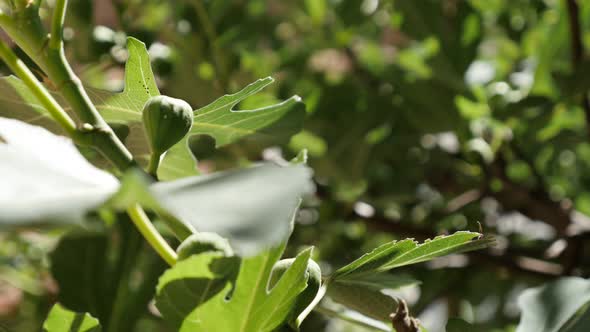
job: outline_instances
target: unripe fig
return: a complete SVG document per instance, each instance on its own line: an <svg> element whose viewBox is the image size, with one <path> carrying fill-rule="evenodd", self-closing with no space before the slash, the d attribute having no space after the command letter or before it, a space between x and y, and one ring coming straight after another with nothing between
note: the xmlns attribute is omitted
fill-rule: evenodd
<svg viewBox="0 0 590 332"><path fill-rule="evenodd" d="M296 319L299 314L309 306L317 294L321 286L321 270L318 264L310 258L306 271L309 275L307 286L303 292L298 295L298 298L290 316L292 320ZM275 286L283 275L293 263L295 259L284 259L277 262L273 267L269 282L270 289Z"/></svg>
<svg viewBox="0 0 590 332"><path fill-rule="evenodd" d="M160 95L160 96L151 97L144 106L143 111L143 123L149 143L153 153L157 155L161 155L184 137L189 131L192 125L193 119L193 111L190 105L186 102L180 99Z"/></svg>
<svg viewBox="0 0 590 332"><path fill-rule="evenodd" d="M190 236L177 248L178 260L182 260L194 255L212 251L223 253L226 256L233 256L233 251L228 241L215 233L201 232Z"/></svg>

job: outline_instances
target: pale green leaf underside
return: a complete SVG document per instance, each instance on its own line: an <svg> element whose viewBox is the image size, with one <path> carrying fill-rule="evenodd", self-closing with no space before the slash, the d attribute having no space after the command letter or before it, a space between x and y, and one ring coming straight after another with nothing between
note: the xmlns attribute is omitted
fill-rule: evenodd
<svg viewBox="0 0 590 332"><path fill-rule="evenodd" d="M77 313L71 311L56 303L50 312L43 326L44 332L62 332L66 331L71 332L100 332L101 328L98 320L87 313Z"/></svg>
<svg viewBox="0 0 590 332"><path fill-rule="evenodd" d="M572 321L574 317L590 300L590 280L574 277L565 277L539 287L525 290L518 299L518 304L522 311L521 320L515 332L535 332L539 331L548 332L562 332L587 331L588 325L584 326L587 322L590 314L587 309L581 316L577 317L577 321Z"/></svg>
<svg viewBox="0 0 590 332"><path fill-rule="evenodd" d="M229 239L233 248L241 254L252 255L267 247L284 241L292 226L292 221L298 206L300 197L310 191L311 171L302 165L281 167L273 164L264 164L259 166L181 179L173 181L155 183L148 188L144 181L135 177L133 173L125 177L120 190L111 200L110 205L120 208L125 208L131 204L138 203L147 208L172 214L195 230L217 233Z"/></svg>
<svg viewBox="0 0 590 332"><path fill-rule="evenodd" d="M43 128L12 119L0 118L0 135L3 139L0 150L0 226L11 225L23 225L28 223L54 221L63 223L79 221L87 211L99 205L117 190L118 182L115 177L91 165L79 152L70 139L52 134Z"/></svg>
<svg viewBox="0 0 590 332"><path fill-rule="evenodd" d="M347 326L349 326L348 323L364 328L362 331L371 331L375 332L379 331L390 332L394 332L390 322L384 322L373 319L364 315L359 315L354 311L343 307L331 305L323 305L317 308L317 311L326 316L336 318ZM420 332L426 332L424 329Z"/></svg>
<svg viewBox="0 0 590 332"><path fill-rule="evenodd" d="M360 275L354 278L349 278L338 280L334 280L329 283L327 294L332 300L360 313L368 317L382 321L387 321L389 315L396 309L397 302L394 298L381 292L383 290L393 290L408 286L414 285L420 282L408 276L382 273L374 273L372 274Z"/></svg>
<svg viewBox="0 0 590 332"><path fill-rule="evenodd" d="M481 234L473 232L460 231L448 236L440 236L420 244L413 240L409 239L387 243L362 256L353 262L341 268L334 273L332 278L337 280L339 279L352 278L369 273L382 272L398 267L426 261L441 256L484 248L490 245L494 240L490 238L485 238L479 239Z"/></svg>
<svg viewBox="0 0 590 332"><path fill-rule="evenodd" d="M368 317L381 321L386 321L391 313L394 312L397 306L397 302L394 298L379 291L361 286L352 284L346 284L335 282L328 286L327 295L334 301L343 305L348 308L358 312Z"/></svg>
<svg viewBox="0 0 590 332"><path fill-rule="evenodd" d="M0 132L3 142L0 146L0 226L29 225L33 223L61 223L82 221L85 214L101 206L123 211L136 203L172 218L166 218L171 228L182 238L192 234L192 229L217 233L229 239L237 252L252 255L267 247L284 241L291 229L293 217L299 205L300 197L311 190L311 170L303 165L280 166L270 163L247 168L151 184L150 180L137 171L131 171L123 177L122 184L112 175L91 165L68 138L52 134L43 128L12 119L0 118Z"/></svg>
<svg viewBox="0 0 590 332"><path fill-rule="evenodd" d="M179 331L251 332L249 331L267 332L272 331L285 321L298 295L306 288L308 276L306 272L307 264L311 254L311 249L306 250L299 254L292 265L282 277L273 289L267 290L268 281L272 267L281 256L284 249L283 245L267 250L256 256L243 259L234 285L228 282L225 287L213 296L195 292L195 290L209 290L197 281L201 276L194 277L197 269L198 264L203 265L203 259L198 256L190 258L193 262L180 263L166 272L158 285L158 306L167 319L175 326L179 326ZM192 291L191 296L184 299L177 298L175 304L176 309L172 309L171 301L167 300L161 301L172 294L166 293L173 288L167 287L171 282L182 282L186 284L186 289ZM187 304L181 301L190 301L189 306L193 305L193 310L184 317L187 312ZM216 276L208 275L209 279Z"/></svg>

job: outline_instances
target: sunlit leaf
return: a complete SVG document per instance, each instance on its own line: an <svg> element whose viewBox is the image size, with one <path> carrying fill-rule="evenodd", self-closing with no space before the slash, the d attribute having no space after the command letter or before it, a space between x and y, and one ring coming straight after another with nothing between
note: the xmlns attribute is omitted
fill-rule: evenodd
<svg viewBox="0 0 590 332"><path fill-rule="evenodd" d="M195 111L192 129L189 134L166 153L158 170L158 177L164 181L198 174L195 158L188 146L192 136L209 136L218 148L244 138L252 139L265 143L279 143L300 130L305 112L300 98L296 96L278 104L253 110L232 110L238 103L261 90L274 81L269 77L251 84L235 94L223 96L210 104ZM129 58L126 65L124 91L118 95L90 89L90 94L100 112L109 122L126 124L131 131L125 143L136 157L144 161L150 153L145 136L141 115L143 105L151 97L159 94L151 68L147 51L143 43L133 38L128 38Z"/></svg>
<svg viewBox="0 0 590 332"><path fill-rule="evenodd" d="M354 278L367 274L386 271L403 266L423 262L438 257L450 254L464 252L484 248L492 244L494 239L485 237L480 239L481 234L473 232L460 231L448 236L439 236L431 240L426 240L422 245L411 239L390 242L383 245L364 255L353 262L337 270L332 276L333 279L340 280Z"/></svg>
<svg viewBox="0 0 590 332"><path fill-rule="evenodd" d="M86 313L77 313L70 311L59 304L55 304L50 312L48 317L43 326L44 332L62 332L66 331L73 332L100 332L101 328L98 320Z"/></svg>
<svg viewBox="0 0 590 332"><path fill-rule="evenodd" d="M150 151L146 139L141 115L144 105L150 97L160 95L151 66L150 60L144 43L130 36L127 40L128 57L125 68L125 83L123 92L115 94L97 89L86 89L101 114L107 122L125 124L129 129L129 133L125 141L125 145L129 148L135 157L142 161L148 158Z"/></svg>
<svg viewBox="0 0 590 332"><path fill-rule="evenodd" d="M118 189L118 181L112 175L96 168L87 161L68 138L57 136L42 128L11 119L0 118L0 134L3 142L0 142L0 183L0 224L21 224L27 222L43 222L47 221L68 222L77 221L86 211L99 205Z"/></svg>
<svg viewBox="0 0 590 332"><path fill-rule="evenodd" d="M184 320L198 307L225 289L227 284L239 269L239 261L231 257L224 257L221 253L211 252L192 256L179 262L161 276L157 288L156 304L159 310L175 329L179 328Z"/></svg>
<svg viewBox="0 0 590 332"><path fill-rule="evenodd" d="M189 134L166 153L158 171L158 176L162 179L173 179L193 175L197 173L194 157L189 148L189 143L191 136L200 135L208 135L214 139L217 148L234 142L241 139L255 140L261 143L279 143L300 130L305 112L304 106L299 97L295 96L281 103L252 110L241 110L237 111L233 109L238 103L261 90L273 82L272 78L268 77L259 80L249 85L237 93L223 96L210 104L195 111L193 126Z"/></svg>
<svg viewBox="0 0 590 332"><path fill-rule="evenodd" d="M243 259L234 285L228 282L222 290L218 290L215 295L207 285L212 285L216 279L219 280L228 269L215 270L207 261L213 258L214 254L197 255L183 261L165 273L158 286L158 305L167 319L182 332L189 331L245 332L249 331L270 332L284 322L299 294L306 288L308 276L306 272L307 265L311 252L311 248L299 254L292 265L272 289L267 289L271 269L283 253L284 244L255 256ZM171 298L171 292L178 287L171 287L171 283L185 284L185 290L189 290L191 296L177 297ZM204 271L200 267L209 266L209 271Z"/></svg>

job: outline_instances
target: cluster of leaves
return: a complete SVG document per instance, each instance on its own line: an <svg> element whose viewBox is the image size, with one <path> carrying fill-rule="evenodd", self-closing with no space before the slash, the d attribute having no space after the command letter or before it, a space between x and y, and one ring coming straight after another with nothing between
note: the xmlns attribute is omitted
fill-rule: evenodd
<svg viewBox="0 0 590 332"><path fill-rule="evenodd" d="M218 259L211 254L194 256L166 272L157 292L186 292L186 285L210 300L198 310L199 299L190 296L175 309L157 307L174 328L194 329L201 312L227 318L217 303L246 283L234 275L268 256L267 270L283 255L305 259L300 249L314 244L312 256L324 269L325 299L300 327L305 331L342 331L391 330L388 317L398 303L389 291L401 289L412 311L430 331L442 331L449 316L448 331L548 331L582 331L587 315L584 279L571 277L540 285L562 275L590 275L584 223L590 212L590 155L584 94L589 89L584 50L589 48L590 5L582 1L495 1L323 0L295 1L272 0L163 2L152 0L94 3L72 0L67 22L75 32L66 50L86 83L114 90L125 88L121 95L88 88L90 96L141 164L151 151L143 138L140 109L149 97L163 93L187 100L192 105L206 105L217 95L238 91L196 110L192 132L166 155L158 172L159 179L170 180L249 164L266 147L279 144L287 161L305 147L318 184L318 197L303 201L289 245L255 255L241 264L230 262L226 270L204 269L188 272L184 284L182 267ZM132 228L100 228L92 233L74 234L61 239L57 250L53 259L72 251L81 256L61 256L62 267L51 269L62 289L76 283L64 273L73 261L86 261L83 255L97 255L103 263L82 268L101 281L88 280L58 296L69 309L93 314L109 332L128 317L146 330L163 328L145 307L164 268ZM166 189L128 175L108 193L118 192L106 209L120 210L140 197L144 205L189 217L194 211L175 209ZM438 250L430 244L453 240L459 246L486 244L473 233L461 233L419 245L403 238L428 239L442 233L478 229L481 220L486 233L496 233L501 246L493 251L457 256L408 269L397 263L416 263ZM44 116L45 112L17 79L2 79L0 115L28 121L59 133L59 128ZM145 286L132 289L138 308L112 308L126 292L105 291L110 285L137 273L146 265ZM34 280L34 294L50 294L31 273L45 267L27 255L7 256L7 266L23 280ZM244 245L257 236L238 228L225 232L206 222L194 226L223 234ZM279 291L244 286L261 307L278 300ZM229 322L226 329L270 325L256 312ZM223 201L206 199L212 192L202 193L200 205L226 211ZM337 269L376 247L377 251L355 263L359 273ZM46 309L46 295L27 294L26 303ZM120 225L122 216L102 209L98 217ZM122 269L135 254L142 252L142 263L133 268ZM214 280L215 291L200 293L203 280ZM93 151L81 150L95 165L105 165ZM265 158L284 162L274 149L264 151ZM296 92L305 97L306 111L297 98L286 98ZM125 35L137 36L148 44L149 58L142 43ZM121 245L119 238L134 239L136 245ZM231 199L253 197L235 190ZM254 80L276 73L277 85L270 79ZM109 294L100 304L92 302L101 294ZM45 309L27 309L43 318ZM257 230L271 232L260 219ZM293 313L278 315L293 323ZM129 54L124 81L125 48ZM195 222L212 215L194 215ZM16 317L34 317L25 311ZM170 188L174 196L183 190ZM398 253L412 252L396 260ZM514 298L522 293L518 307ZM270 269L260 279L269 279Z"/></svg>
<svg viewBox="0 0 590 332"><path fill-rule="evenodd" d="M269 78L260 80L233 94L224 96L195 112L192 126L187 135L172 147L159 162L156 175L162 182L152 183L137 170L130 170L119 179L87 162L71 141L25 122L51 122L53 114L42 104L35 103L35 88L14 77L2 78L5 103L20 106L3 108L3 114L24 120L0 118L1 153L4 161L0 170L6 179L0 202L2 212L0 219L3 225L78 222L94 209L115 215L114 222L119 229L126 220L115 213L126 210L147 241L162 255L161 244L153 243L154 231L138 224L138 205L157 213L182 243L178 248L180 261L164 259L173 266L159 278L155 294L157 307L164 318L180 331L205 330L230 331L273 331L277 329L298 329L301 322L329 290L337 302L350 296L348 289L328 286L356 283L353 297L392 282L384 278L379 284L362 278L400 266L425 261L442 255L483 248L491 242L479 238L482 234L466 232L437 238L420 245L411 240L389 243L330 275L320 290L321 271L312 272L310 266L311 248L300 252L280 276L274 269L283 253L298 199L309 190L309 170L301 164L305 157L305 152L290 165L262 165L239 170L196 176L195 156L189 143L195 135L210 150L240 139L249 139L264 143L278 135L289 137L299 129L304 111L299 96L278 104L249 111L234 111L234 106L273 81ZM134 329L138 313L154 293L149 288L163 268L149 259L138 286L127 284L138 266L124 266L138 257L137 238L127 230L120 233L124 240L113 265L108 256L109 239L105 233L65 236L52 255L52 273L62 289L58 295L60 302L72 309L88 313L75 313L55 304L44 324L45 331L91 331L99 329L102 321L110 332ZM145 45L136 39L129 38L124 90L117 94L90 90L93 102L103 118L119 130L119 135L138 161L155 146L146 142L151 134L146 132L145 104L159 94ZM226 236L234 249L219 250L221 238L207 243L196 230ZM310 286L312 273L318 273L317 287L304 298L303 291ZM72 281L71 274L90 273L90 280ZM10 196L19 193L34 193L15 204ZM74 115L78 114L62 99L63 109ZM150 121L162 121L173 114L165 114ZM116 271L114 282L105 272ZM366 307L368 313L386 308ZM194 245L199 251L186 253ZM54 93L54 99L60 99L60 93Z"/></svg>

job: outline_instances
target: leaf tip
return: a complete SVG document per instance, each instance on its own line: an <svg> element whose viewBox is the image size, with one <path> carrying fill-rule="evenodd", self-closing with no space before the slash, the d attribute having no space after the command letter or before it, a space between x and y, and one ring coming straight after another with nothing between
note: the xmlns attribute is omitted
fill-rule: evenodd
<svg viewBox="0 0 590 332"><path fill-rule="evenodd" d="M126 40L127 40L127 47L129 47L131 45L136 44L143 45L145 48L146 44L145 43L138 39L134 37L130 36L128 36Z"/></svg>

